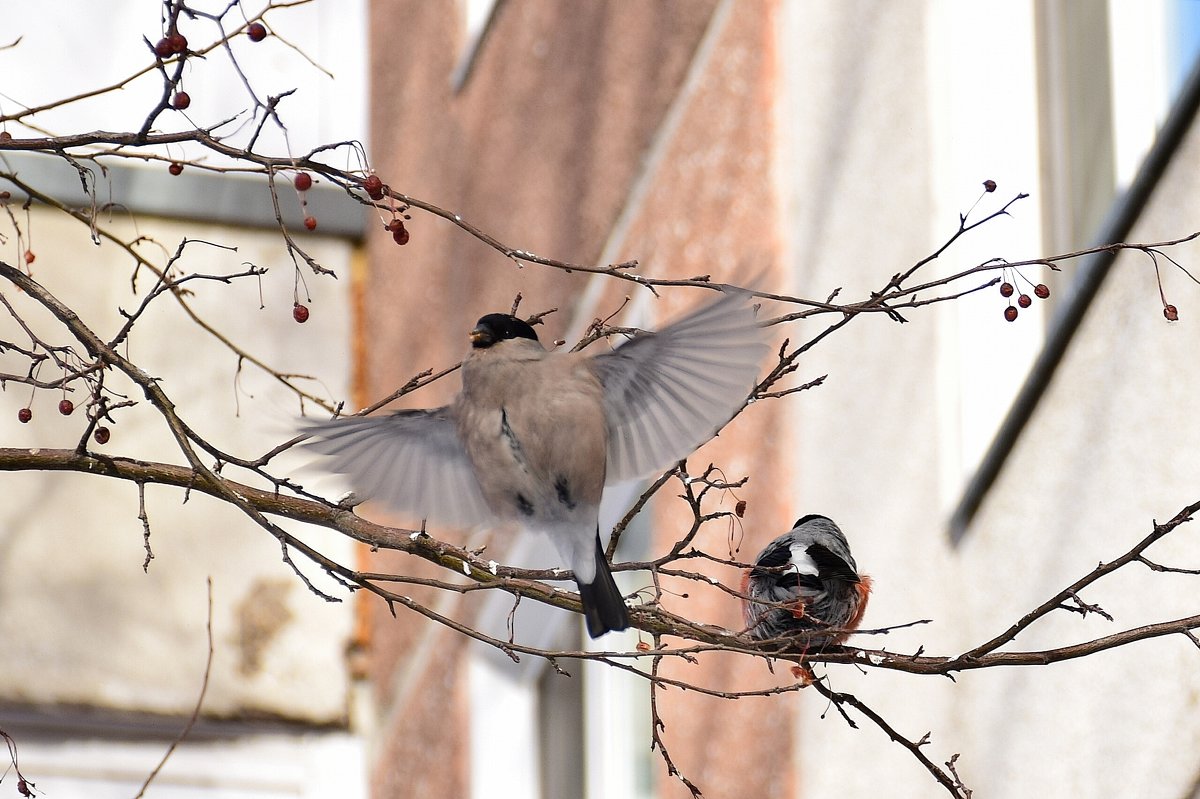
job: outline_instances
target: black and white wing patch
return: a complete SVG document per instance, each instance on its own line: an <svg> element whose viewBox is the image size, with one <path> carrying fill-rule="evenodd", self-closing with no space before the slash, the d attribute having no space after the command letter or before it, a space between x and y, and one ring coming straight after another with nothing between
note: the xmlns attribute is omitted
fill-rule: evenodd
<svg viewBox="0 0 1200 799"><path fill-rule="evenodd" d="M594 368L603 387L605 413L609 431L607 466L607 482L639 477L664 468L681 459L712 437L738 410L756 383L760 362L767 350L767 333L758 325L746 293L726 290L722 297L659 331L639 336L594 359Z"/></svg>
<svg viewBox="0 0 1200 799"><path fill-rule="evenodd" d="M437 409L402 411L385 416L347 418L304 425L301 431L311 436L304 446L328 457L322 467L348 476L354 491L364 498L379 500L394 510L437 524L465 528L488 522L492 516L484 499L469 459L460 441L453 418L447 407Z"/></svg>

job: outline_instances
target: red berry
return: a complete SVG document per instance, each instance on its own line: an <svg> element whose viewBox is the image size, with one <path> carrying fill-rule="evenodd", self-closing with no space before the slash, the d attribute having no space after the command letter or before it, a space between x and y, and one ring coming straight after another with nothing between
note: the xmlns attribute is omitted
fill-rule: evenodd
<svg viewBox="0 0 1200 799"><path fill-rule="evenodd" d="M1169 321L1178 321L1178 312L1176 306L1168 304L1164 306L1163 312L1165 317Z"/></svg>
<svg viewBox="0 0 1200 799"><path fill-rule="evenodd" d="M173 52L170 40L164 37L157 42L154 46L155 54L161 59L167 59Z"/></svg>
<svg viewBox="0 0 1200 799"><path fill-rule="evenodd" d="M385 229L393 233L397 232L404 229L404 225L402 220L398 218L393 218L385 225Z"/></svg>
<svg viewBox="0 0 1200 799"><path fill-rule="evenodd" d="M102 426L98 426L94 432L94 438L96 442L102 445L106 444L110 440L111 434L109 428Z"/></svg>
<svg viewBox="0 0 1200 799"><path fill-rule="evenodd" d="M1000 292L1003 297L1010 297L1014 292L1014 285L1008 282L1003 282L1000 286Z"/></svg>
<svg viewBox="0 0 1200 799"><path fill-rule="evenodd" d="M363 187L369 197L374 200L382 200L384 192L384 185L381 179L377 175L371 174L364 180Z"/></svg>
<svg viewBox="0 0 1200 799"><path fill-rule="evenodd" d="M0 202L9 200L11 197L11 193L5 189L4 191L0 191Z"/></svg>
<svg viewBox="0 0 1200 799"><path fill-rule="evenodd" d="M190 106L190 95L184 91L178 91L173 97L171 101L172 107L178 110L184 110Z"/></svg>
<svg viewBox="0 0 1200 799"><path fill-rule="evenodd" d="M187 48L188 42L185 36L176 31L167 37L172 53L183 53Z"/></svg>
<svg viewBox="0 0 1200 799"><path fill-rule="evenodd" d="M27 265L31 265L36 259L36 255L30 250L26 250L24 254L24 260Z"/></svg>
<svg viewBox="0 0 1200 799"><path fill-rule="evenodd" d="M33 415L31 409L25 406L18 411L18 419L21 423L25 424L30 422Z"/></svg>
<svg viewBox="0 0 1200 799"><path fill-rule="evenodd" d="M183 170L183 164L176 162L172 162L169 166L169 171L171 175L176 176L181 174Z"/></svg>
<svg viewBox="0 0 1200 799"><path fill-rule="evenodd" d="M1028 308L1032 303L1032 299L1029 295L1025 294L1021 294L1018 298L1018 304L1023 308Z"/></svg>
<svg viewBox="0 0 1200 799"><path fill-rule="evenodd" d="M410 234L402 225L399 230L394 231L392 235L395 243L402 246L407 244L410 239Z"/></svg>
<svg viewBox="0 0 1200 799"><path fill-rule="evenodd" d="M305 172L301 172L296 175L293 181L295 188L300 191L307 191L313 186L312 176Z"/></svg>
<svg viewBox="0 0 1200 799"><path fill-rule="evenodd" d="M6 130L0 132L0 141L11 141L13 137L11 133Z"/></svg>
<svg viewBox="0 0 1200 799"><path fill-rule="evenodd" d="M63 398L58 405L58 409L61 414L65 416L69 416L73 413L74 407L73 402L69 399Z"/></svg>
<svg viewBox="0 0 1200 799"><path fill-rule="evenodd" d="M1044 284L1038 283L1034 289L1034 294L1040 299L1047 299L1050 295L1049 287Z"/></svg>
<svg viewBox="0 0 1200 799"><path fill-rule="evenodd" d="M986 193L990 193L995 191L997 187L997 183L993 180L989 179L982 182Z"/></svg>
<svg viewBox="0 0 1200 799"><path fill-rule="evenodd" d="M259 22L253 22L247 28L246 33L249 39L254 42L260 42L265 39L267 35L267 31L264 25Z"/></svg>
<svg viewBox="0 0 1200 799"><path fill-rule="evenodd" d="M1018 316L1018 312L1017 308L1012 306L1007 306L1004 311L1004 317L1007 321L1012 322L1016 320Z"/></svg>
<svg viewBox="0 0 1200 799"><path fill-rule="evenodd" d="M306 216L303 221L305 228L310 231L315 230L317 226L317 220L312 216Z"/></svg>
<svg viewBox="0 0 1200 799"><path fill-rule="evenodd" d="M304 305L299 303L295 303L293 309L293 317L296 322L302 324L306 322L309 319L310 313L309 309Z"/></svg>

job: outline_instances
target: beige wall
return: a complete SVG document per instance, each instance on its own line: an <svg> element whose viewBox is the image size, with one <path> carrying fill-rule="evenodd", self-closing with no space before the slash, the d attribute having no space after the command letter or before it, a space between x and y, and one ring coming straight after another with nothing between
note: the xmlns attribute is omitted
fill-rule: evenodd
<svg viewBox="0 0 1200 799"><path fill-rule="evenodd" d="M194 708L206 658L206 577L213 577L215 659L204 710L213 717L280 717L320 725L344 725L348 719L350 678L344 654L351 634L354 603L328 604L307 591L281 559L278 541L231 509L204 496L150 485L145 492L155 558L143 574L144 551L136 485L69 473L5 474L0 521L0 639L3 643L0 696L5 703L31 706L78 705L99 713L143 712L184 716ZM308 324L296 325L291 316L293 272L277 233L199 225L143 217L134 225L118 220L111 227L127 237L152 236L172 252L182 237L237 245L237 252L192 243L185 252L182 268L212 274L244 271L247 261L270 269L260 282L246 279L231 286L194 281L191 307L232 339L281 371L320 375L326 390L343 396L348 386L348 290L352 246L335 238L313 243L313 253L347 279L321 282ZM161 297L137 325L127 355L161 381L185 421L219 448L253 458L279 443L300 408L276 383L248 365L237 376L238 359L188 320L171 297ZM92 245L86 226L36 207L28 220L37 256L33 275L103 337L111 337L122 323L116 309L137 307L129 288L130 257L111 243ZM6 446L73 448L85 427L83 396L72 395L78 410L70 417L59 416L57 391L38 391L33 401L34 421L18 424L17 409L29 403L29 387L10 382L0 398ZM159 415L145 401L115 414L111 440L97 453L185 463ZM353 544L323 531L296 529L297 534L342 562L353 564ZM25 295L5 295L54 344L68 340ZM0 323L0 338L20 343L23 335L7 315ZM105 385L140 401L142 396L116 374ZM325 590L338 592L310 566L300 565ZM5 359L5 371L23 369L18 359ZM149 257L162 261L154 245L142 245ZM152 275L142 270L140 288L150 287ZM39 377L53 379L53 367L45 367Z"/></svg>

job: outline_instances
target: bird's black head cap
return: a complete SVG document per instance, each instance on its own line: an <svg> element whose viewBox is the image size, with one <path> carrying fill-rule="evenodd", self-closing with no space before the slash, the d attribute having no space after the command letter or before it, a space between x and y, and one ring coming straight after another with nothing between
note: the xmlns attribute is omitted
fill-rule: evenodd
<svg viewBox="0 0 1200 799"><path fill-rule="evenodd" d="M532 327L525 322L513 316L506 314L494 313L483 316L479 319L476 326L470 333L473 348L487 348L501 341L518 338L526 338L538 342L538 338Z"/></svg>

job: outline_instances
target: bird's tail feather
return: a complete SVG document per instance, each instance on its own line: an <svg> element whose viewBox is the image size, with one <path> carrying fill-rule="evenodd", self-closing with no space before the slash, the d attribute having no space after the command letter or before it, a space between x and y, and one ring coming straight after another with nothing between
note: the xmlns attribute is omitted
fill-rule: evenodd
<svg viewBox="0 0 1200 799"><path fill-rule="evenodd" d="M615 582L597 535L595 552L596 564L596 575L591 583L578 582L589 637L597 638L607 632L626 629L629 625L627 610L623 597Z"/></svg>

